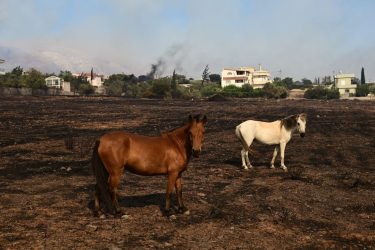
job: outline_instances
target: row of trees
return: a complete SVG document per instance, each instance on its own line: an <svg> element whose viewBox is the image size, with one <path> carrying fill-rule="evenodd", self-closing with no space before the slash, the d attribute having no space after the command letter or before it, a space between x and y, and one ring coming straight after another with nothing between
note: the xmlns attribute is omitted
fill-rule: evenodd
<svg viewBox="0 0 375 250"><path fill-rule="evenodd" d="M37 70L32 68L28 71L24 71L19 65L11 71L6 73L5 75L0 75L0 87L26 88L37 89L47 89L45 79L46 78L55 74L44 74ZM60 71L58 76L66 81L70 82L72 91L77 92L83 94L91 94L95 91L94 87L87 82L86 78L82 75L76 77L69 71Z"/></svg>
<svg viewBox="0 0 375 250"><path fill-rule="evenodd" d="M155 79L152 74L136 76L132 74L128 75L124 74L114 74L104 81L104 85L106 94L116 96L158 98L182 98L203 97L218 94L228 97L255 97L278 98L284 98L288 96L288 90L296 88L307 88L305 95L306 98L319 98L326 99L339 98L338 91L333 89L327 89L326 85L332 85L333 83L330 76L323 77L320 82L320 78L314 80L315 84L310 80L305 78L300 81L294 81L289 76L283 79L275 77L273 83L267 83L263 89L254 89L249 85L245 85L240 88L233 86L228 86L224 88L220 87L221 77L219 74L210 74L208 65L207 64L202 74L202 80L187 79L186 76L173 72L172 76L168 76ZM54 74L44 74L34 69L24 72L22 68L18 66L4 75L0 75L0 86L20 88L25 87L35 89L46 89L45 78ZM70 83L72 92L88 95L95 93L95 88L87 82L86 78L83 74L79 76L75 76L69 71L60 71L59 77ZM365 96L370 92L375 93L375 87L367 84L359 84L357 91L357 96ZM316 83L319 87L312 88ZM361 78L364 79L364 72Z"/></svg>

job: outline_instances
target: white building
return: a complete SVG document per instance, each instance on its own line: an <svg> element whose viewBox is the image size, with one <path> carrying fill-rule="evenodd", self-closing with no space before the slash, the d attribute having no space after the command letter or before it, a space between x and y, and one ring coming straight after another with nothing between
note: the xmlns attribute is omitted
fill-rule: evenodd
<svg viewBox="0 0 375 250"><path fill-rule="evenodd" d="M100 75L93 72L89 73L74 73L73 76L77 77L81 76L85 78L88 83L94 87L95 87L95 92L100 94L104 93L104 85L103 85L106 78L104 75Z"/></svg>
<svg viewBox="0 0 375 250"><path fill-rule="evenodd" d="M45 78L46 86L50 88L54 88L59 89L66 92L70 92L70 82L65 82L64 79L60 78L56 76L50 76L50 77Z"/></svg>
<svg viewBox="0 0 375 250"><path fill-rule="evenodd" d="M254 88L263 88L265 84L272 81L270 78L270 74L267 70L263 70L260 65L258 70L252 67L243 67L232 69L226 68L222 70L221 79L221 86L224 87L231 85L238 86L236 87L241 87L245 84L250 84Z"/></svg>
<svg viewBox="0 0 375 250"><path fill-rule="evenodd" d="M353 74L339 74L334 76L334 84L335 88L339 90L340 96L346 96L355 95L357 86L356 84L353 84L353 79L354 81L355 75Z"/></svg>

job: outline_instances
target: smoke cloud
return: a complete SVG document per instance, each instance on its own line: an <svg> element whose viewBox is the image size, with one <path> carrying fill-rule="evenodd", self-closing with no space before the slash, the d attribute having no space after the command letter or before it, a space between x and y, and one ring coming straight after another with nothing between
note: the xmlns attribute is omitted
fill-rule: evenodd
<svg viewBox="0 0 375 250"><path fill-rule="evenodd" d="M305 77L311 79L321 76L329 75L340 70L359 76L361 67L365 68L366 78L375 82L375 34L371 22L362 20L372 20L375 2L364 0L359 5L357 1L330 0L306 0L302 1L288 0L263 0L183 1L163 0L159 1L99 0L88 3L84 1L0 0L0 58L7 60L2 66L7 69L20 65L24 68L35 67L43 71L70 70L74 72L88 71L93 67L100 73L110 74L123 72L128 74L160 76L171 75L174 70L189 77L199 78L204 68L208 64L212 73L220 73L224 67L255 66L260 64L274 76L279 76L277 72L282 69L282 77L290 76L297 80Z"/></svg>

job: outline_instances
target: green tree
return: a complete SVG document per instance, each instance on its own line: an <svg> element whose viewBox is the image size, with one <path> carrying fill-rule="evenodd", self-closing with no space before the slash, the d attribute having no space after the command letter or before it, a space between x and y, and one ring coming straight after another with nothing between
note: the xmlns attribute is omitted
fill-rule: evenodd
<svg viewBox="0 0 375 250"><path fill-rule="evenodd" d="M112 74L106 81L105 79L104 85L108 94L111 95L124 95L130 97L136 97L139 95L140 91L138 84L138 78L133 75L134 74L129 75L123 74Z"/></svg>
<svg viewBox="0 0 375 250"><path fill-rule="evenodd" d="M362 85L358 85L356 91L356 96L360 97L362 96L366 96L370 93L370 89L368 84L360 84Z"/></svg>
<svg viewBox="0 0 375 250"><path fill-rule="evenodd" d="M42 89L46 88L45 79L45 75L44 75L39 71L33 68L31 68L23 77L22 81L25 83L24 85L33 89Z"/></svg>
<svg viewBox="0 0 375 250"><path fill-rule="evenodd" d="M312 86L313 85L311 80L307 79L308 78L304 78L301 80L304 86Z"/></svg>
<svg viewBox="0 0 375 250"><path fill-rule="evenodd" d="M172 90L176 90L177 86L177 83L175 70L174 70L172 75L171 84L171 88Z"/></svg>
<svg viewBox="0 0 375 250"><path fill-rule="evenodd" d="M209 76L210 72L209 73L209 68L208 64L207 64L204 69L203 73L202 74L202 79L201 86L203 86L204 82L209 80Z"/></svg>
<svg viewBox="0 0 375 250"><path fill-rule="evenodd" d="M210 74L209 77L210 81L213 82L220 83L221 81L221 76L218 74Z"/></svg>
<svg viewBox="0 0 375 250"><path fill-rule="evenodd" d="M23 72L23 68L22 68L19 66L15 67L11 72L11 74L13 74L17 76L22 76Z"/></svg>
<svg viewBox="0 0 375 250"><path fill-rule="evenodd" d="M86 77L82 74L77 77L73 77L70 82L71 88L75 94L75 92L80 92L81 94L81 87L79 87L83 84L88 84ZM85 88L84 86L83 88Z"/></svg>
<svg viewBox="0 0 375 250"><path fill-rule="evenodd" d="M6 87L16 87L14 88L24 87L25 83L22 81L23 75L23 69L19 66L18 66L11 71L12 72L8 72L4 75L0 75L0 85Z"/></svg>
<svg viewBox="0 0 375 250"><path fill-rule="evenodd" d="M59 77L63 79L64 79L65 82L69 82L71 83L73 81L74 77L70 71L60 71L59 75L57 76Z"/></svg>
<svg viewBox="0 0 375 250"><path fill-rule="evenodd" d="M364 69L362 66L361 73L361 80L360 81L361 85L367 84L366 83Z"/></svg>
<svg viewBox="0 0 375 250"><path fill-rule="evenodd" d="M289 89L293 88L294 82L293 83L293 78L289 77L287 77L282 80L283 86L285 86Z"/></svg>

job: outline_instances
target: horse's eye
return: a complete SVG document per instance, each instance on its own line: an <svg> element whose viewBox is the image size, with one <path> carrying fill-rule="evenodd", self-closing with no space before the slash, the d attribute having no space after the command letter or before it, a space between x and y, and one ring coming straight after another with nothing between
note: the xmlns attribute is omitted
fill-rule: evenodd
<svg viewBox="0 0 375 250"><path fill-rule="evenodd" d="M299 121L298 123L297 123L299 127L300 125Z"/></svg>

